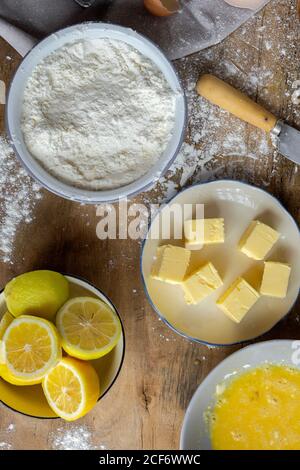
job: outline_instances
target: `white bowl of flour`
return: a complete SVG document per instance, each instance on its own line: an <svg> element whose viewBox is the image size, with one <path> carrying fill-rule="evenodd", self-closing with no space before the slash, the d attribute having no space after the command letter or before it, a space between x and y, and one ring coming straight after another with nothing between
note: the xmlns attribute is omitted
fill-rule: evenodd
<svg viewBox="0 0 300 470"><path fill-rule="evenodd" d="M95 203L112 201L136 194L148 188L165 172L176 157L183 141L186 123L186 103L184 93L173 67L163 54L153 43L130 29L102 23L88 23L64 29L48 37L32 49L22 62L11 84L8 97L6 118L8 131L16 151L26 168L44 187L63 197L83 202Z"/></svg>

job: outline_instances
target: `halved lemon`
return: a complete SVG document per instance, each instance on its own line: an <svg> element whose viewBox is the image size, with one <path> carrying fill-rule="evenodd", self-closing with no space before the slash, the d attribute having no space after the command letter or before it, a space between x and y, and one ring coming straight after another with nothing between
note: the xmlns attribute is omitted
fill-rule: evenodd
<svg viewBox="0 0 300 470"><path fill-rule="evenodd" d="M6 330L3 337L5 366L7 369L7 373L2 373L4 380L6 374L8 378L15 379L17 385L30 385L33 383L40 383L45 374L60 360L62 353L58 333L54 325L46 320L38 317L25 315L13 320Z"/></svg>
<svg viewBox="0 0 300 470"><path fill-rule="evenodd" d="M69 355L85 360L90 360L99 358L109 353L115 346L119 340L121 333L121 326L120 321L117 315L107 304L100 300L90 297L77 297L68 301L58 312L56 319L56 324L62 339L62 347Z"/></svg>
<svg viewBox="0 0 300 470"><path fill-rule="evenodd" d="M0 340L2 339L6 330L13 320L15 318L8 312L6 312L2 317L0 321Z"/></svg>
<svg viewBox="0 0 300 470"><path fill-rule="evenodd" d="M7 382L13 385L22 386L28 386L37 384L41 384L41 379L30 380L28 379L24 380L19 378L14 377L8 369L6 365L0 364L0 377Z"/></svg>
<svg viewBox="0 0 300 470"><path fill-rule="evenodd" d="M21 379L14 377L9 370L6 364L5 355L4 343L1 339L0 342L0 377L6 381L7 382L11 384L20 386L33 385L41 383L40 379L27 380L25 381Z"/></svg>
<svg viewBox="0 0 300 470"><path fill-rule="evenodd" d="M42 385L48 404L55 413L62 418L68 421L73 421L87 414L95 405L100 395L100 388L98 376L94 368L90 363L69 357L64 357L58 364L47 373L43 380Z"/></svg>
<svg viewBox="0 0 300 470"><path fill-rule="evenodd" d="M4 348L4 344L2 340L0 340L0 377L2 377L3 370L4 370L6 366L5 365L5 359Z"/></svg>
<svg viewBox="0 0 300 470"><path fill-rule="evenodd" d="M4 344L2 340L3 337L6 330L14 318L9 312L6 312L2 317L0 321L0 377L4 378L3 375L7 370L7 368L5 364L5 359Z"/></svg>
<svg viewBox="0 0 300 470"><path fill-rule="evenodd" d="M22 386L27 385L32 385L40 383L41 381L40 379L32 380L26 380L25 382L21 379L14 377L10 372L6 365L5 354L4 342L0 339L0 377L4 379L5 381L14 385Z"/></svg>

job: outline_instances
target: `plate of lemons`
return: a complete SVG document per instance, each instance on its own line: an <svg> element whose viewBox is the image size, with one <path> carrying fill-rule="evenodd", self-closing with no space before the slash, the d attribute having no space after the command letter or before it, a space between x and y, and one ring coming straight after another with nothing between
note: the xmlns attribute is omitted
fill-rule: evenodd
<svg viewBox="0 0 300 470"><path fill-rule="evenodd" d="M40 270L22 274L12 279L5 287L0 296L0 400L12 409L31 416L43 418L60 417L68 421L75 421L88 413L111 387L119 373L123 361L125 344L123 327L117 310L108 298L100 291L86 281L72 276L65 276L54 271Z"/></svg>

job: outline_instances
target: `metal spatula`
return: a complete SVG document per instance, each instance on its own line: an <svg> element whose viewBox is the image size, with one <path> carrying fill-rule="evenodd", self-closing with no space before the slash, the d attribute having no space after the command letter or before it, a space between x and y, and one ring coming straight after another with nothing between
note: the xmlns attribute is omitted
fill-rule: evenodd
<svg viewBox="0 0 300 470"><path fill-rule="evenodd" d="M228 111L232 114L245 121L267 132L271 133L277 137L279 142L279 152L287 158L295 163L300 164L300 132L280 120L274 115L252 100L241 92L216 77L212 75L207 74L200 77L197 86L197 92L202 96L214 104Z"/></svg>

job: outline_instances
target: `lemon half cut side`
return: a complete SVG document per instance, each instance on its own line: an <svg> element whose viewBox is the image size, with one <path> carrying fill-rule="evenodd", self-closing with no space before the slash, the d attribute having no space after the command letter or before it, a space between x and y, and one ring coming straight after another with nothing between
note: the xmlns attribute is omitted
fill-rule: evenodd
<svg viewBox="0 0 300 470"><path fill-rule="evenodd" d="M94 368L90 363L69 357L64 357L57 365L48 372L42 382L43 390L49 405L56 414L67 421L73 421L87 414L96 404L100 395L100 388L98 376Z"/></svg>
<svg viewBox="0 0 300 470"><path fill-rule="evenodd" d="M58 332L53 324L46 320L41 318L29 315L24 315L13 320L6 330L3 337L4 358L8 376L16 379L21 384L41 382L45 374L61 359L62 353Z"/></svg>
<svg viewBox="0 0 300 470"><path fill-rule="evenodd" d="M71 356L84 360L91 360L99 358L109 353L116 345L119 341L122 329L120 321L118 316L112 308L101 300L90 297L77 297L68 301L58 312L56 319L56 325L61 336L63 349Z"/></svg>

